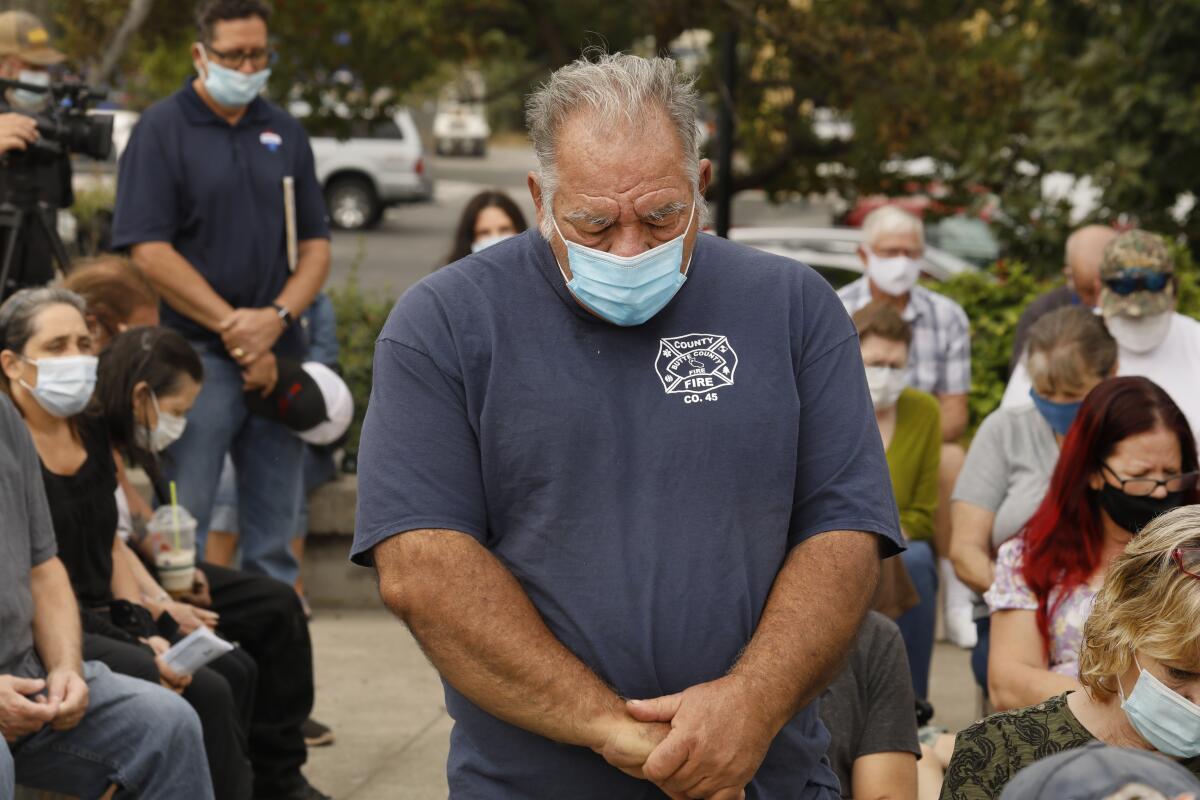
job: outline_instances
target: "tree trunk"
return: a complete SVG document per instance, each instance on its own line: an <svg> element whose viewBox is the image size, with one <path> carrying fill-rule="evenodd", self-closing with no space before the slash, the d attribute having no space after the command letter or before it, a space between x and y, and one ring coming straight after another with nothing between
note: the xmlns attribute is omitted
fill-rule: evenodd
<svg viewBox="0 0 1200 800"><path fill-rule="evenodd" d="M133 36L145 21L153 5L154 0L130 0L128 9L120 25L114 34L98 64L89 69L87 77L88 83L94 86L108 82L126 50Z"/></svg>

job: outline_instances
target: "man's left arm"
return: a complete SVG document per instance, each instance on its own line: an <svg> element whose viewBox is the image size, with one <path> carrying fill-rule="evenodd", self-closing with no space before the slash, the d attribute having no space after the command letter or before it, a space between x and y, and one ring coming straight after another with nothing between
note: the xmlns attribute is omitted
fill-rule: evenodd
<svg viewBox="0 0 1200 800"><path fill-rule="evenodd" d="M328 222L322 190L315 174L315 163L310 144L305 136L293 164L297 246L297 265L273 303L285 307L296 320L309 307L324 285L329 273L331 257ZM284 331L275 307L236 309L221 326L223 342L230 352L239 347L250 356L238 360L244 367L266 354ZM301 128L297 125L297 135L304 136Z"/></svg>
<svg viewBox="0 0 1200 800"><path fill-rule="evenodd" d="M65 567L57 557L52 557L31 568L30 585L34 606L33 630L35 647L48 673L46 680L47 702L58 709L51 725L56 730L69 730L78 724L87 708L88 690L82 669L82 637L79 612Z"/></svg>
<svg viewBox="0 0 1200 800"><path fill-rule="evenodd" d="M646 762L642 772L669 792L722 799L737 798L756 772L776 734L793 717L820 694L836 674L874 594L879 574L879 541L873 533L834 531L809 538L792 549L776 578L757 629L735 666L726 676L662 698L628 703L631 714L643 722L671 721L672 731Z"/></svg>

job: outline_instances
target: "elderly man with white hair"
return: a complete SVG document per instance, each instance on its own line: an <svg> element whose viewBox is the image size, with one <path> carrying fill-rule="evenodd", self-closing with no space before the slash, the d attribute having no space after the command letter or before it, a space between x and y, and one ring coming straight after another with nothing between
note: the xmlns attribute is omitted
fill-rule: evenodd
<svg viewBox="0 0 1200 800"><path fill-rule="evenodd" d="M949 500L966 455L958 441L967 425L971 372L969 324L965 312L955 301L919 285L920 263L925 247L922 220L895 205L885 205L870 213L863 222L863 243L858 251L865 267L865 276L840 289L839 296L851 314L876 299L892 304L912 327L913 339L909 351L908 385L936 396L940 405L943 443L939 467L939 503L935 515L933 542L914 542L904 554L905 564L921 597L921 604L896 621L904 635L918 697L924 698L932 654L940 556L942 580L945 584L947 605L946 624L949 638L966 647L974 646L975 630L971 615L970 591L958 580L948 557L951 531Z"/></svg>
<svg viewBox="0 0 1200 800"><path fill-rule="evenodd" d="M450 797L678 798L835 798L839 785L825 758L829 738L812 704L837 671L876 588L880 560L902 547L884 453L877 433L854 326L824 279L801 264L699 233L711 165L698 157L695 135L696 93L671 60L600 54L562 67L529 98L527 118L539 166L528 178L540 226L437 271L401 297L376 343L373 387L359 462L359 505L352 559L377 568L383 601L407 625L443 678L453 729L448 767Z"/></svg>

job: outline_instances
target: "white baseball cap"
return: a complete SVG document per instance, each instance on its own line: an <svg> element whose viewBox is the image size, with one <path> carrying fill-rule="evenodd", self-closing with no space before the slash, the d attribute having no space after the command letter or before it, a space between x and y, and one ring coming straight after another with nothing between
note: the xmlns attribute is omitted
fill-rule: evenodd
<svg viewBox="0 0 1200 800"><path fill-rule="evenodd" d="M354 408L354 401L348 386L340 376L324 364L314 361L303 362L302 368L313 380L319 389L324 400L326 419L312 428L296 433L303 441L316 445L325 445L333 443L345 434L353 418Z"/></svg>

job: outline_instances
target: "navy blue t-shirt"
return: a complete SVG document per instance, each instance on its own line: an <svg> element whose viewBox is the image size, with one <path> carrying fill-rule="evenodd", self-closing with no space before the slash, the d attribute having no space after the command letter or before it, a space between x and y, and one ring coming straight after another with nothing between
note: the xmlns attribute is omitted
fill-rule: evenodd
<svg viewBox="0 0 1200 800"><path fill-rule="evenodd" d="M294 177L298 241L330 237L325 207L308 138L299 121L261 97L251 102L237 125L231 126L204 104L189 79L180 90L144 111L119 162L118 190L113 227L113 246L119 249L150 241L168 242L194 266L220 296L235 307L269 307L288 280L282 177ZM192 339L214 343L222 353L219 336L162 303L162 322ZM305 351L299 323L292 324L275 346L275 352L299 358Z"/></svg>
<svg viewBox="0 0 1200 800"><path fill-rule="evenodd" d="M377 342L371 400L362 435L354 561L369 565L372 546L400 531L430 528L459 530L477 539L515 575L555 636L622 696L650 699L724 676L757 628L770 588L791 547L818 533L846 529L879 533L889 554L902 547L896 508L854 328L832 288L809 267L706 235L699 236L687 282L666 309L640 326L621 328L591 316L570 297L547 243L533 230L435 272L399 300ZM455 721L448 770L453 797L661 798L655 786L624 775L586 748L564 746L501 722L446 685L447 708ZM825 759L828 736L813 705L799 713L778 735L747 794L760 800L837 797L837 780Z"/></svg>

